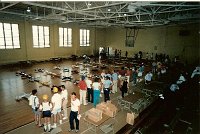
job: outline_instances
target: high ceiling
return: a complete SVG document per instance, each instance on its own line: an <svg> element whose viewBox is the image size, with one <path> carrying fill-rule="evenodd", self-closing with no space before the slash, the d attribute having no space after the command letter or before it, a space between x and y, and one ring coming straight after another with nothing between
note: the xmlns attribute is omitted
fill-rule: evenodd
<svg viewBox="0 0 200 134"><path fill-rule="evenodd" d="M155 1L157 2L132 1L124 2L126 1L98 2L99 1L91 2L78 1L72 2L73 1L67 2L68 1L62 2L26 2L0 2L0 19L26 20L46 22L57 23L77 23L81 25L92 26L104 27L115 26L130 26L143 27L151 27L165 25L171 25L191 23L200 23L200 3L198 2L163 2ZM27 12L27 9L30 9L30 12Z"/></svg>

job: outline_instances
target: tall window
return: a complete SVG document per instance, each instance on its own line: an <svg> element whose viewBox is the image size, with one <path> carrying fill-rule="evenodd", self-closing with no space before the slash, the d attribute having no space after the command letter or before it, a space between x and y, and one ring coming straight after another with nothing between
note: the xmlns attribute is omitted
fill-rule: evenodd
<svg viewBox="0 0 200 134"><path fill-rule="evenodd" d="M49 40L49 27L45 26L37 26L33 25L32 27L33 39L33 47L36 48L43 48L50 47Z"/></svg>
<svg viewBox="0 0 200 134"><path fill-rule="evenodd" d="M85 29L80 29L80 46L90 46L90 40L89 35L90 37L90 31Z"/></svg>
<svg viewBox="0 0 200 134"><path fill-rule="evenodd" d="M62 47L72 47L72 29L70 28L61 28L60 26L59 31L59 46Z"/></svg>
<svg viewBox="0 0 200 134"><path fill-rule="evenodd" d="M2 23L0 23L0 49L11 49L20 48L19 35L19 33L18 24Z"/></svg>

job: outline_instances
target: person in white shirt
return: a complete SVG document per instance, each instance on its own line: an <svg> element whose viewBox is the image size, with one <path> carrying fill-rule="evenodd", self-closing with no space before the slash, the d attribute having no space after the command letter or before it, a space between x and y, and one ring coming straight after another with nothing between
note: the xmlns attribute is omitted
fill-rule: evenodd
<svg viewBox="0 0 200 134"><path fill-rule="evenodd" d="M41 112L42 110L44 121L44 131L47 132L47 129L49 133L51 130L50 120L51 116L51 111L52 105L49 101L48 103L48 94L47 96L46 94L42 96L43 100L43 102L41 104L39 109L40 109Z"/></svg>
<svg viewBox="0 0 200 134"><path fill-rule="evenodd" d="M60 87L62 91L61 90L62 102L62 107L64 114L63 120L67 119L68 118L67 111L68 97L68 92L64 85L61 85Z"/></svg>
<svg viewBox="0 0 200 134"><path fill-rule="evenodd" d="M101 83L103 86L104 81L105 81L105 77L106 75L105 70L102 70L101 75ZM102 85L101 87L102 89L101 88L101 92L102 94L103 93L103 89L104 90ZM102 97L102 95L100 93L100 97Z"/></svg>
<svg viewBox="0 0 200 134"><path fill-rule="evenodd" d="M32 89L32 94L29 98L29 105L31 105L33 113L35 114L35 124L39 126L39 127L43 126L41 124L41 112L39 110L39 98L37 96L37 91L35 88L33 91Z"/></svg>
<svg viewBox="0 0 200 134"><path fill-rule="evenodd" d="M161 73L162 75L166 74L166 68L164 67L161 68Z"/></svg>
<svg viewBox="0 0 200 134"><path fill-rule="evenodd" d="M195 75L200 75L200 67L196 67L194 71L193 69L193 72L191 76L191 78L194 78Z"/></svg>
<svg viewBox="0 0 200 134"><path fill-rule="evenodd" d="M80 113L80 101L77 97L76 99L76 93L74 92L72 92L71 97L71 107L70 118L69 122L70 120L70 126L69 133L70 131L74 131L74 128L76 133L79 131L79 121L78 117ZM76 128L75 130L74 123L74 119L76 123Z"/></svg>
<svg viewBox="0 0 200 134"><path fill-rule="evenodd" d="M152 81L152 77L153 75L150 70L145 76L145 84L147 84Z"/></svg>
<svg viewBox="0 0 200 134"><path fill-rule="evenodd" d="M62 97L58 92L58 88L56 87L54 87L53 90L54 93L51 99L51 102L53 106L52 107L53 120L54 126L53 124L52 128L56 128L58 126L56 125L57 119L57 114L59 118L59 123L62 124L61 108L62 106Z"/></svg>
<svg viewBox="0 0 200 134"><path fill-rule="evenodd" d="M85 80L87 87L88 103L89 102L93 103L93 96L92 83L91 77L89 74L86 80Z"/></svg>
<svg viewBox="0 0 200 134"><path fill-rule="evenodd" d="M181 84L187 80L185 78L181 73L180 76L177 82L175 83L180 84Z"/></svg>
<svg viewBox="0 0 200 134"><path fill-rule="evenodd" d="M101 83L99 83L99 79L97 78L95 78L93 84L92 84L94 96L93 100L94 99L93 103L94 105L95 108L96 106L100 101L100 95Z"/></svg>

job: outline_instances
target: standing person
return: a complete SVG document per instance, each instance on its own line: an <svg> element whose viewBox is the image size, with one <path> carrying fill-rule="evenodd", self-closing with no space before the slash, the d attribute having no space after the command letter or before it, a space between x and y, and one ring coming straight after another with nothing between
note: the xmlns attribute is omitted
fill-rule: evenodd
<svg viewBox="0 0 200 134"><path fill-rule="evenodd" d="M53 89L53 93L54 93L51 99L52 107L53 121L54 124L53 124L52 128L56 128L57 127L57 123L56 125L57 121L57 115L59 118L59 123L62 124L61 108L62 106L62 97L58 92L58 87L54 87Z"/></svg>
<svg viewBox="0 0 200 134"><path fill-rule="evenodd" d="M120 89L121 89L122 94L122 98L124 98L124 94L126 93L127 95L128 88L128 84L127 77L125 77L124 81L123 81Z"/></svg>
<svg viewBox="0 0 200 134"><path fill-rule="evenodd" d="M129 84L130 81L131 70L132 69L128 68L125 75L126 75L126 77Z"/></svg>
<svg viewBox="0 0 200 134"><path fill-rule="evenodd" d="M34 120L35 118L35 124L39 126L39 127L43 126L41 124L41 112L39 111L39 107L40 103L39 102L39 98L37 96L37 89L33 89L35 90L32 90L32 94L29 98L29 105L31 105L33 113L34 113L35 117Z"/></svg>
<svg viewBox="0 0 200 134"><path fill-rule="evenodd" d="M138 70L138 82L141 82L142 80L142 78L144 70L144 66L140 65L140 66Z"/></svg>
<svg viewBox="0 0 200 134"><path fill-rule="evenodd" d="M152 71L155 75L156 71L157 65L155 61L153 61L152 64Z"/></svg>
<svg viewBox="0 0 200 134"><path fill-rule="evenodd" d="M136 67L134 70L133 68L133 75L132 73L133 79L133 85L135 86L137 82L138 70Z"/></svg>
<svg viewBox="0 0 200 134"><path fill-rule="evenodd" d="M79 116L80 112L80 102L78 98L76 97L76 93L74 92L72 92L71 97L71 105L70 120L70 127L69 132L72 131L74 131L74 128L76 133L79 131L79 121L77 117ZM74 119L76 123L76 128L75 130L74 123Z"/></svg>
<svg viewBox="0 0 200 134"><path fill-rule="evenodd" d="M121 58L121 50L119 50L119 58Z"/></svg>
<svg viewBox="0 0 200 134"><path fill-rule="evenodd" d="M117 93L117 89L118 77L118 73L117 75L116 70L113 70L112 79L113 84L112 89L112 93Z"/></svg>
<svg viewBox="0 0 200 134"><path fill-rule="evenodd" d="M93 103L93 95L92 82L91 77L89 74L86 80L85 80L87 87L88 103L89 102Z"/></svg>
<svg viewBox="0 0 200 134"><path fill-rule="evenodd" d="M105 70L102 70L101 75L101 83L103 84L105 80L105 76L106 76ZM103 94L103 85L101 91ZM100 96L101 97L102 97L101 93Z"/></svg>
<svg viewBox="0 0 200 134"><path fill-rule="evenodd" d="M112 86L112 82L110 80L108 76L106 76L103 84L104 90L104 101L107 102L105 101L110 100L110 87Z"/></svg>
<svg viewBox="0 0 200 134"><path fill-rule="evenodd" d="M125 54L126 60L128 56L128 51L126 51Z"/></svg>
<svg viewBox="0 0 200 134"><path fill-rule="evenodd" d="M92 84L94 96L93 100L94 104L93 102L94 106L95 108L96 106L100 101L100 94L101 84L99 83L99 79L97 78L95 78L93 84Z"/></svg>
<svg viewBox="0 0 200 134"><path fill-rule="evenodd" d="M62 102L62 107L64 114L63 120L67 119L68 118L67 111L68 95L68 92L64 85L61 85L60 87L62 91L61 90Z"/></svg>
<svg viewBox="0 0 200 134"><path fill-rule="evenodd" d="M145 84L147 84L151 82L152 80L153 75L150 70L145 76Z"/></svg>
<svg viewBox="0 0 200 134"><path fill-rule="evenodd" d="M47 96L46 94L42 96L43 100L43 101L40 106L40 110L42 111L44 120L44 131L47 132L47 129L49 133L51 130L50 120L51 116L51 111L52 105L48 100L48 94Z"/></svg>
<svg viewBox="0 0 200 134"><path fill-rule="evenodd" d="M83 76L82 76L80 81L78 85L78 86L80 89L80 103L81 105L83 101L83 105L87 105L86 101L86 97L87 87L85 80L84 81L85 77Z"/></svg>

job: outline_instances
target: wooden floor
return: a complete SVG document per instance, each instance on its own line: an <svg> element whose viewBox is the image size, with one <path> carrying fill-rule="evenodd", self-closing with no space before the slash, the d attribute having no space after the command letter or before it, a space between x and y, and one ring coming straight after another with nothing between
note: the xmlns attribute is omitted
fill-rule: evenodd
<svg viewBox="0 0 200 134"><path fill-rule="evenodd" d="M65 85L67 89L69 94L74 91L78 94L78 98L79 96L79 92L78 87L71 82L67 81L68 82L62 82L60 78L56 78L56 77L52 79L49 75L45 76L44 73L35 73L35 71L34 70L38 68L46 70L51 72L64 74L62 68L67 68L71 69L71 65L77 64L75 63L77 62L81 62L82 64L82 60L78 61L66 60L59 62L42 62L33 64L28 66L24 65L1 66L0 71L0 133L4 133L10 131L19 127L27 124L33 121L34 121L34 117L30 107L28 104L28 101L24 100L17 102L15 101L15 97L23 93L30 93L33 89L37 89L39 98L39 99L43 100L41 98L43 94L48 94L50 99L52 95L50 88L45 86L40 86L42 85L36 82L29 82L29 80L25 79L21 79L21 77L20 76L16 76L16 72L19 71L24 71L28 74L32 74L33 76L38 77L42 80L40 81L49 82L51 86L52 85L58 85L58 86L63 84ZM73 79L79 80L80 76L79 74L73 74ZM60 66L62 69L60 70L53 70L54 66ZM79 66L79 70L78 70L81 74L83 67L84 66L80 65ZM95 72L95 74L99 74L101 70L101 68L99 71ZM87 69L88 73L90 73L90 69L88 66Z"/></svg>
<svg viewBox="0 0 200 134"><path fill-rule="evenodd" d="M52 94L49 87L43 86L36 82L30 82L27 80L22 80L20 76L16 76L15 73L17 71L24 71L31 74L36 77L40 77L42 81L50 82L51 85L59 85L64 84L68 90L69 94L73 91L77 92L79 96L78 87L71 82L63 82L58 78L54 78L52 79L49 75L45 76L44 73L36 73L33 71L37 68L40 68L46 70L56 73L60 73L64 74L62 70L53 70L53 67L57 65L61 66L61 68L67 67L71 69L71 65L73 65L77 62L83 62L81 61L75 61L65 60L59 63L51 62L43 62L34 64L30 66L19 66L1 67L0 70L0 134L8 132L10 134L20 134L24 133L25 134L31 130L30 134L33 133L33 134L37 133L41 133L44 131L41 129L36 129L36 128L33 122L34 118L33 114L29 105L28 106L28 101L24 100L17 102L15 101L15 97L20 94L24 92L26 93L30 93L32 89L38 89L38 93L40 100L43 93L48 94L50 97ZM118 131L120 129L126 124L125 120L126 112L120 111L120 115L117 118L118 122L115 129ZM147 89L156 88L163 88L159 84L157 85L152 84L151 86L146 86L139 84L133 89L137 90L141 90L143 88L149 88ZM69 123L66 122L61 126L64 131L61 133L67 133L67 128L69 127ZM111 94L111 98L116 104L116 97L120 95L120 91L116 94ZM84 112L90 108L94 106L91 104L85 107L82 107L81 111ZM82 121L81 130L86 130L86 125ZM80 76L77 74L73 75L74 79L79 79ZM79 72L83 67L81 64ZM88 66L88 71L91 71ZM19 127L21 129L15 129ZM99 71L95 73L100 73ZM24 125L27 127L22 127Z"/></svg>
<svg viewBox="0 0 200 134"><path fill-rule="evenodd" d="M42 81L49 81L51 85L59 85L64 84L67 88L70 94L73 90L74 91L78 93L78 88L71 82L62 82L61 79L57 78L52 79L50 76L44 76L44 73L34 73L34 69L39 68L40 68L57 73L63 73L62 70L53 70L53 67L57 64L49 62L44 62L46 63L38 63L33 65L29 67L22 67L16 66L5 68L1 68L0 73L0 133L4 133L21 126L31 122L34 120L34 115L33 117L32 111L29 105L28 106L28 101L24 100L17 102L15 101L15 97L25 92L26 93L30 93L32 89L37 89L38 91L39 98L41 99L42 94L47 94L51 97L52 94L50 88L45 86L39 87L42 85L36 82L29 82L27 79L23 80L20 76L16 76L15 72L18 71L25 71L26 73L30 73L34 76L36 77L40 77ZM67 67L71 68L72 63L74 64L75 62L70 61L60 62L59 64L62 68ZM78 79L79 75L74 75L74 78Z"/></svg>

